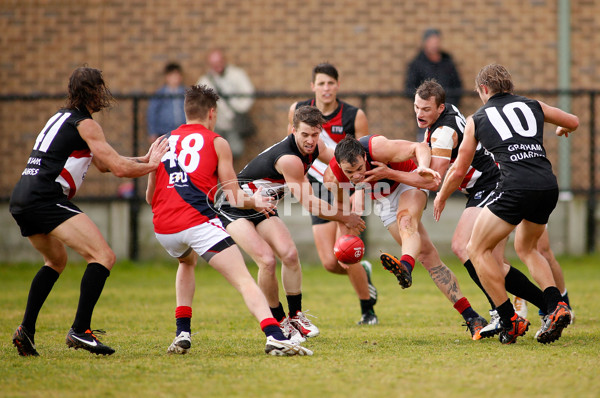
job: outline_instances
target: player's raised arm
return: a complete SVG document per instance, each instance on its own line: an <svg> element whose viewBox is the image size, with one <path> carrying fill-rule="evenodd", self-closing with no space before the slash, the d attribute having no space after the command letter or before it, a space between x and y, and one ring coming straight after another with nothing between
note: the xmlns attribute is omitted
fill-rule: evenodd
<svg viewBox="0 0 600 398"><path fill-rule="evenodd" d="M577 129L579 125L579 120L577 116L570 113L564 111L558 108L550 106L540 101L538 101L540 104L544 113L544 121L550 123L557 125L556 135L560 136L565 135L567 138L569 134Z"/></svg>
<svg viewBox="0 0 600 398"><path fill-rule="evenodd" d="M105 172L109 171L117 177L124 177L133 178L145 175L156 169L160 163L161 158L168 150L168 143L164 140L155 145L151 152L147 163L141 163L127 158L118 154L107 141L100 125L92 119L86 119L79 123L77 128L81 136L88 145L95 158L94 164L100 171Z"/></svg>

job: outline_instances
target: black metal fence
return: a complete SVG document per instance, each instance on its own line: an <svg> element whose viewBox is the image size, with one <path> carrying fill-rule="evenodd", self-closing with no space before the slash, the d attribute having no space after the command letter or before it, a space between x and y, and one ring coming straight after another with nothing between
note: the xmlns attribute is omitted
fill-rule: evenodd
<svg viewBox="0 0 600 398"><path fill-rule="evenodd" d="M597 192L599 175L598 170L598 152L596 142L596 115L598 111L597 97L600 91L584 90L531 90L520 94L532 97L557 107L559 96L566 96L570 99L571 109L580 119L580 128L569 139L571 157L566 163L559 158L559 149L561 138L554 136L554 126L546 125L545 148L561 184L559 169L568 167L571 192L575 195L587 197L587 251L595 251ZM28 95L0 95L0 165L3 171L0 175L0 201L7 201L39 132L52 112L64 104L65 95L32 94ZM119 153L130 157L145 153L149 145L146 132L146 111L151 95L143 93L121 94L116 93L117 105L93 117L102 125L107 139ZM394 138L414 140L416 135L412 98L399 91L383 92L346 92L339 96L364 110L368 118L370 131ZM235 161L236 170L240 170L243 165L261 151L284 137L286 133L288 109L293 102L314 97L312 92L297 93L281 92L258 92L251 113L257 126L257 134L246 139L246 152ZM138 259L138 224L140 208L143 198L143 182L138 179L125 180L103 175L91 167L84 184L77 197L77 201L128 201L130 205L131 224L130 229L132 240L129 256L133 259ZM474 92L464 92L459 106L465 116L470 115L482 105L478 97Z"/></svg>

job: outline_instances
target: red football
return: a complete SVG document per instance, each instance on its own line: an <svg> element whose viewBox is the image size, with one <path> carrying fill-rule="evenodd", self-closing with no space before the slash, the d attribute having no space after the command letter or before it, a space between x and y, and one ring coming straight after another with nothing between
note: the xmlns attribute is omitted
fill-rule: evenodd
<svg viewBox="0 0 600 398"><path fill-rule="evenodd" d="M353 235L342 235L336 242L334 246L334 253L337 259L342 263L351 264L359 262L362 258L364 254L364 249L365 249L363 241L357 236Z"/></svg>

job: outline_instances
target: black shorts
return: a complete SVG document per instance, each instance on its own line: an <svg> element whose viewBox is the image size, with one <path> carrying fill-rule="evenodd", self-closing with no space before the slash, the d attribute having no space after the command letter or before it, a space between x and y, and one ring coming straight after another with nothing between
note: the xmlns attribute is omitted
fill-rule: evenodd
<svg viewBox="0 0 600 398"><path fill-rule="evenodd" d="M490 200L493 196L493 193L496 186L494 185L480 190L476 192L467 195L467 202L464 208L477 207L484 208L486 205Z"/></svg>
<svg viewBox="0 0 600 398"><path fill-rule="evenodd" d="M20 228L22 236L26 237L38 234L47 234L64 222L75 215L84 213L79 208L66 199L62 202L38 207L29 211L20 213L12 213L13 218L15 219Z"/></svg>
<svg viewBox="0 0 600 398"><path fill-rule="evenodd" d="M231 206L227 204L223 204L219 209L219 218L221 222L225 228L231 223L236 220L242 218L248 219L250 221L256 226L261 222L267 219L267 216L252 209L242 209ZM275 214L270 214L269 217L278 217L277 211L275 211Z"/></svg>
<svg viewBox="0 0 600 398"><path fill-rule="evenodd" d="M313 194L317 197L325 201L331 205L333 204L334 197L332 192L327 189L323 184L312 177L308 175L308 179L311 185L313 190ZM316 225L325 224L331 222L331 220L327 220L311 214L311 221L312 225Z"/></svg>
<svg viewBox="0 0 600 398"><path fill-rule="evenodd" d="M214 245L204 253L201 257L208 263L214 256L218 254L222 251L232 246L236 245L235 241L231 237L227 237Z"/></svg>
<svg viewBox="0 0 600 398"><path fill-rule="evenodd" d="M550 215L557 204L559 192L558 188L546 190L516 190L504 191L496 190L493 194L493 198L489 201L487 206L490 210L494 214L503 220L513 225L518 225L523 219L538 224L547 224Z"/></svg>

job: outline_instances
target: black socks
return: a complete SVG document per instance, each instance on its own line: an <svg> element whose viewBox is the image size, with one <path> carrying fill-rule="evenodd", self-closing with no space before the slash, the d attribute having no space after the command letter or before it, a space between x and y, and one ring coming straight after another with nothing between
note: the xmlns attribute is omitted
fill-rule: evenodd
<svg viewBox="0 0 600 398"><path fill-rule="evenodd" d="M102 292L106 280L110 274L110 271L99 263L89 263L83 276L81 281L80 292L80 297L77 312L72 327L76 333L82 333L91 328L91 319L94 308Z"/></svg>
<svg viewBox="0 0 600 398"><path fill-rule="evenodd" d="M508 292L525 300L533 304L543 311L545 308L545 303L543 294L540 288L534 284L519 270L511 266L510 269L505 278L505 287Z"/></svg>
<svg viewBox="0 0 600 398"><path fill-rule="evenodd" d="M464 266L467 270L469 274L472 279L485 295L489 302L492 309L494 309L495 305L493 301L484 288L481 283L472 263L470 259L464 263Z"/></svg>
<svg viewBox="0 0 600 398"><path fill-rule="evenodd" d="M49 266L42 266L41 268L32 280L25 312L22 323L29 333L35 334L35 326L40 311L43 305L60 274Z"/></svg>

